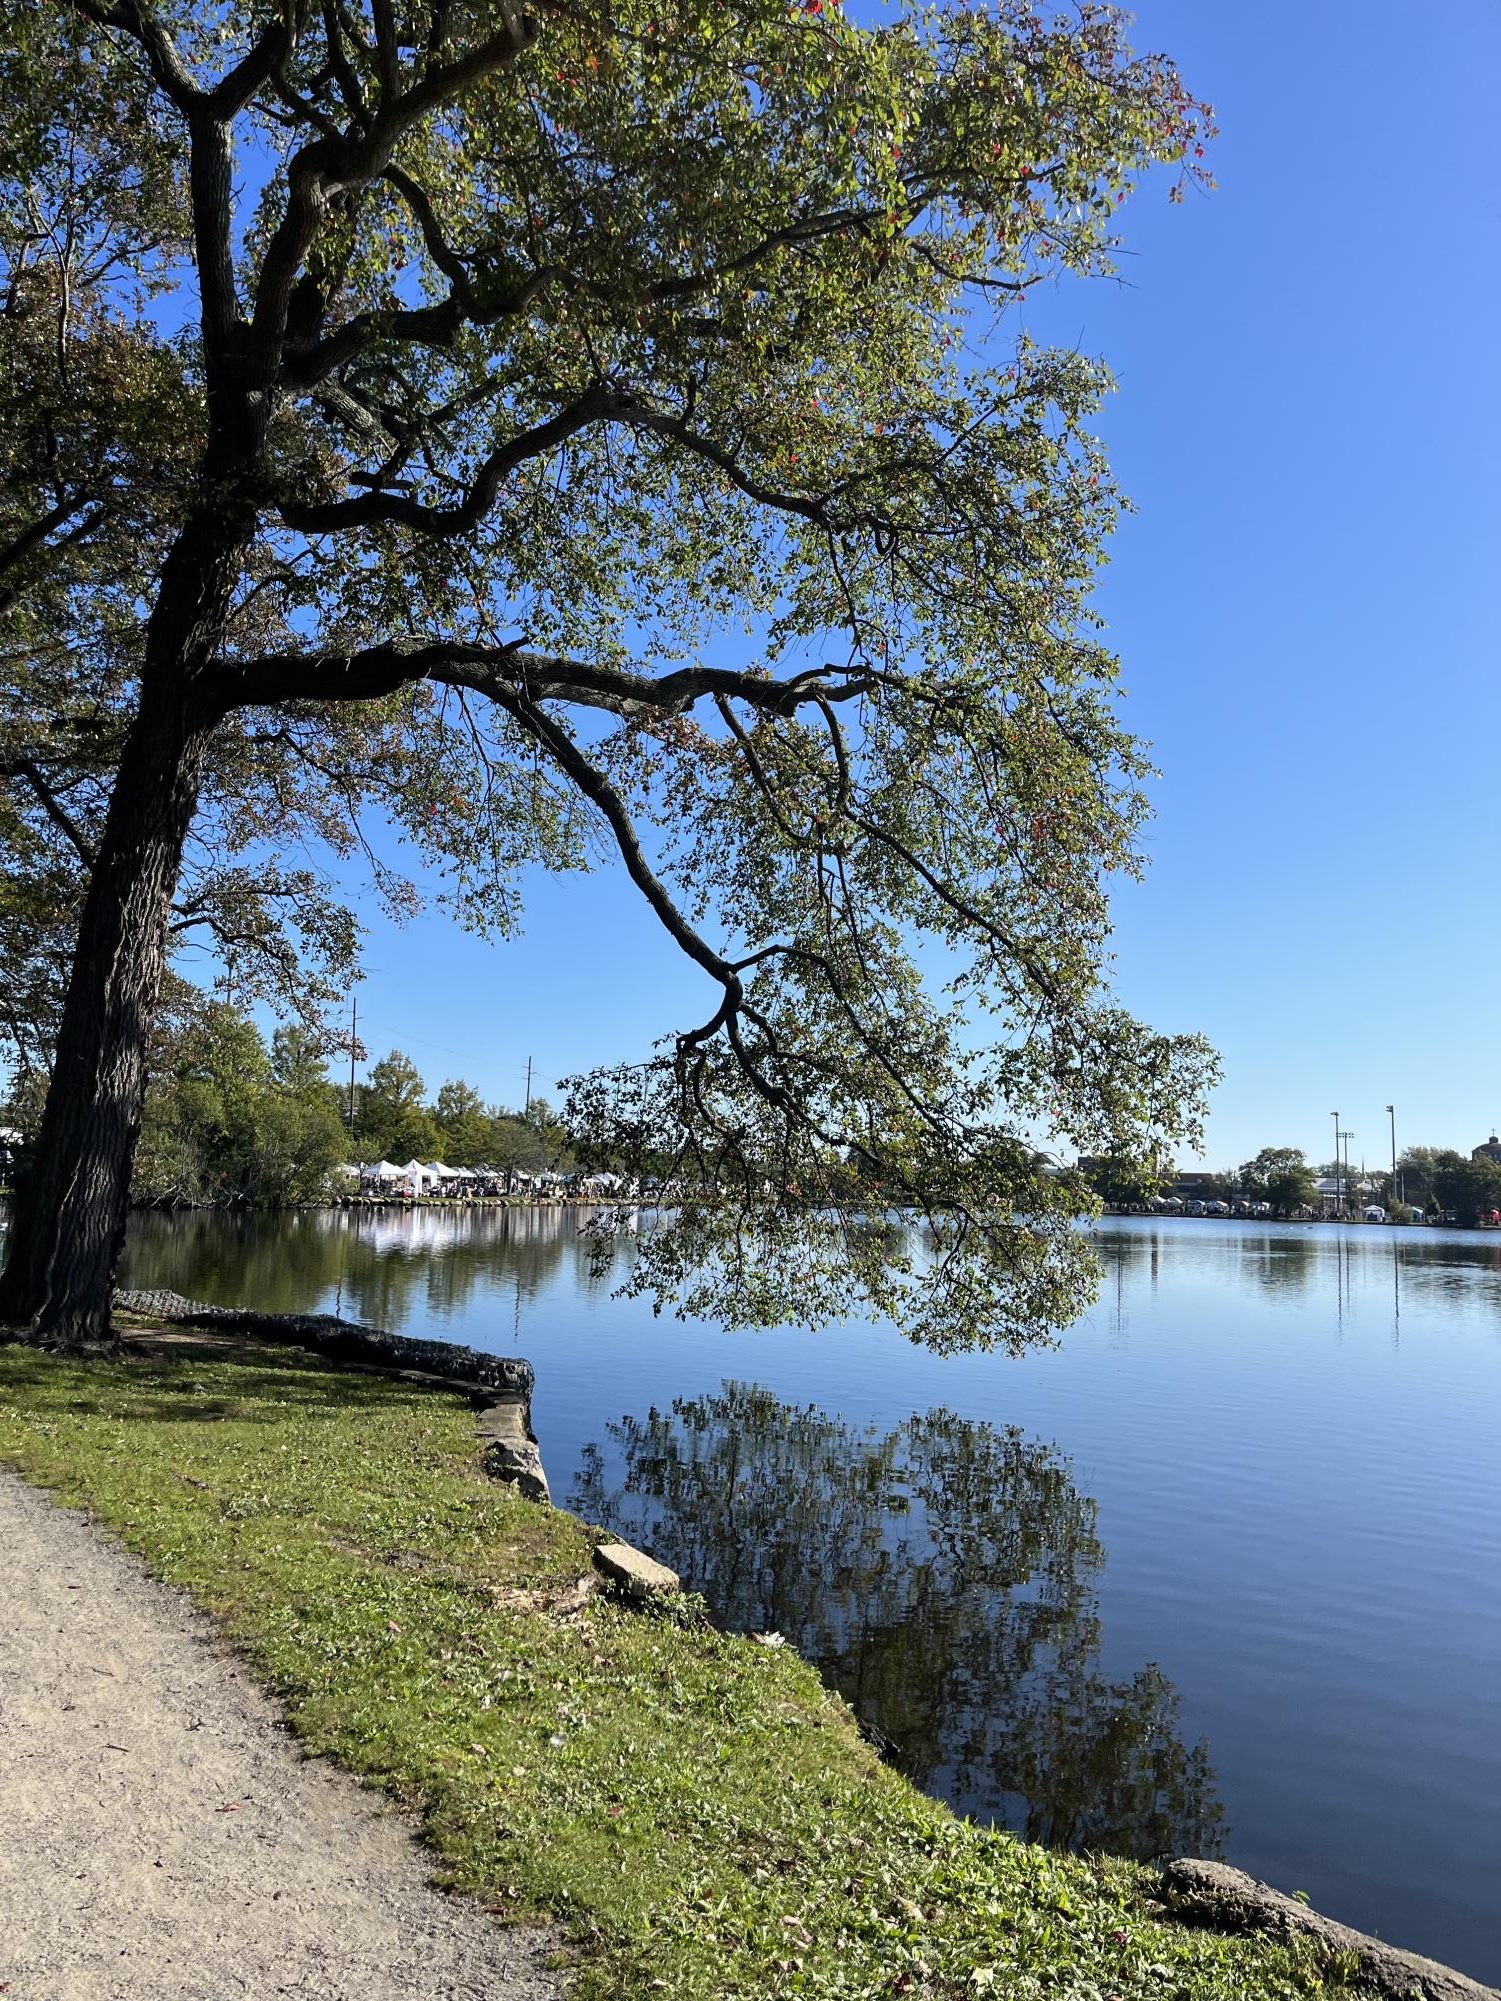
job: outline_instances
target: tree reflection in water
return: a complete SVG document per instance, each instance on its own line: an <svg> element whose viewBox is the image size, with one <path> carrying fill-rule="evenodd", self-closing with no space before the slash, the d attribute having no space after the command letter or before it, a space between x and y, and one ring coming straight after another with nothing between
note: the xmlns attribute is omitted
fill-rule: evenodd
<svg viewBox="0 0 1501 2001"><path fill-rule="evenodd" d="M552 1208L392 1208L385 1210L323 1210L272 1214L250 1211L211 1211L139 1215L133 1218L120 1281L127 1286L165 1286L218 1304L252 1304L264 1311L336 1310L369 1324L402 1331L417 1311L456 1320L498 1275L514 1285L518 1303L541 1291L567 1261L574 1287L590 1285L589 1248L578 1232L588 1210ZM485 1331L499 1337L511 1329L492 1326Z"/></svg>
<svg viewBox="0 0 1501 2001"><path fill-rule="evenodd" d="M588 1446L570 1505L646 1547L704 1595L719 1622L731 1629L784 1632L890 1745L901 1769L964 1813L1002 1822L1050 1845L1150 1857L1218 1851L1226 1833L1205 1746L1186 1747L1179 1733L1175 1690L1154 1664L1117 1683L1102 1675L1096 1579L1104 1560L1093 1501L1080 1494L1056 1449L937 1409L887 1434L858 1429L813 1407L789 1407L761 1388L727 1383L719 1394L609 1426L610 1447Z"/></svg>

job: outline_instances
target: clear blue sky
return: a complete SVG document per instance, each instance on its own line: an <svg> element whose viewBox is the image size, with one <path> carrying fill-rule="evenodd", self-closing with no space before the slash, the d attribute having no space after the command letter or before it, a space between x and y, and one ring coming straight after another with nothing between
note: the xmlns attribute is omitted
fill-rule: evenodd
<svg viewBox="0 0 1501 2001"><path fill-rule="evenodd" d="M1501 519L1501 190L1495 178L1494 89L1501 67L1501 8L1492 0L1236 5L1141 0L1135 42L1168 50L1219 115L1215 195L1170 206L1164 177L1125 209L1124 283L1039 294L1028 310L1033 332L1104 355L1120 381L1103 427L1136 512L1118 536L1100 594L1130 694L1126 713L1162 765L1148 878L1117 897L1119 994L1154 1024L1206 1031L1224 1057L1205 1156L1218 1167L1277 1143L1328 1156L1336 1107L1359 1160L1386 1157L1386 1101L1397 1103L1399 1140L1471 1146L1501 1121L1501 1058L1492 1042L1493 996L1501 985L1496 796L1501 789L1501 693L1495 627ZM494 1098L519 1102L529 1053L542 1089L567 1070L635 1054L703 1006L697 978L649 928L617 872L534 882L525 938L494 949L465 936L437 910L399 931L372 918L360 1033L375 1054L399 1044L436 1084L461 1073Z"/></svg>

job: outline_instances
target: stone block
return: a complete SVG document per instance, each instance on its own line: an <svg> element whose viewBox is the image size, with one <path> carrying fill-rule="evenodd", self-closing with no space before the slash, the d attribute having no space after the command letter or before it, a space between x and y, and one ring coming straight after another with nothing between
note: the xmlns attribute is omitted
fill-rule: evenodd
<svg viewBox="0 0 1501 2001"><path fill-rule="evenodd" d="M642 1600L679 1591L681 1587L679 1574L623 1542L613 1541L596 1546L594 1553L594 1564L607 1578L628 1596Z"/></svg>

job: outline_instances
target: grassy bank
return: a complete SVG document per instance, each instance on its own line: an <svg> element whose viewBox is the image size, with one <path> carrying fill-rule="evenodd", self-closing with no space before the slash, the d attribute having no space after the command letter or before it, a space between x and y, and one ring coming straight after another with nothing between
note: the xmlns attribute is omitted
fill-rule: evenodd
<svg viewBox="0 0 1501 2001"><path fill-rule="evenodd" d="M1152 1878L1129 1865L1064 1859L962 1823L877 1761L845 1708L792 1653L580 1595L596 1535L569 1515L518 1501L479 1472L471 1413L462 1399L276 1352L173 1344L122 1362L81 1364L0 1347L0 1459L93 1513L215 1614L283 1700L301 1737L420 1812L444 1878L517 1919L552 1911L567 1922L581 1997L1066 1995L1083 2001L1332 1995L1305 1958L1154 1922L1145 1907Z"/></svg>

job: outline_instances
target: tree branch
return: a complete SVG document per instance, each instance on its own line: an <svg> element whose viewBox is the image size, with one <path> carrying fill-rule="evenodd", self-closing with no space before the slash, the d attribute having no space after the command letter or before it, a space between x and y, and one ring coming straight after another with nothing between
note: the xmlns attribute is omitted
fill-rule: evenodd
<svg viewBox="0 0 1501 2001"><path fill-rule="evenodd" d="M184 113L190 112L203 96L193 81L170 38L151 14L134 0L69 0L74 9L99 26L118 30L127 34L141 46L154 79L173 104Z"/></svg>
<svg viewBox="0 0 1501 2001"><path fill-rule="evenodd" d="M288 200L262 262L251 325L250 345L253 375L260 386L269 387L276 377L284 343L288 305L295 278L322 225L331 195L366 185L386 172L401 138L430 112L452 102L476 83L508 66L532 44L538 31L533 16L517 12L508 0L499 0L504 26L460 56L431 68L409 90L385 103L365 128L336 142L322 136L303 147L290 162Z"/></svg>
<svg viewBox="0 0 1501 2001"><path fill-rule="evenodd" d="M486 647L453 641L395 640L347 653L276 655L222 665L215 673L212 692L222 711L294 701L339 702L377 699L426 680L511 702L565 701L622 715L683 713L704 697L739 700L766 715L789 715L806 705L850 700L867 690L864 676L832 664L781 682L760 674L697 665L655 676L538 654L520 644Z"/></svg>
<svg viewBox="0 0 1501 2001"><path fill-rule="evenodd" d="M212 117L226 121L237 115L272 76L284 66L292 54L306 17L305 0L301 0L294 10L289 0L285 0L285 14L266 29L247 55L207 93L207 105Z"/></svg>
<svg viewBox="0 0 1501 2001"><path fill-rule="evenodd" d="M463 500L453 507L432 507L403 495L375 492L356 499L319 503L281 503L280 512L285 525L301 533L316 534L394 522L425 534L448 538L472 531L494 504L506 476L522 463L546 454L576 433L611 413L619 399L603 383L595 382L550 419L516 435L492 452L480 467Z"/></svg>
<svg viewBox="0 0 1501 2001"><path fill-rule="evenodd" d="M2 768L4 775L18 777L25 782L51 822L63 835L85 866L92 871L98 859L95 848L66 809L38 766L30 758L21 758Z"/></svg>

